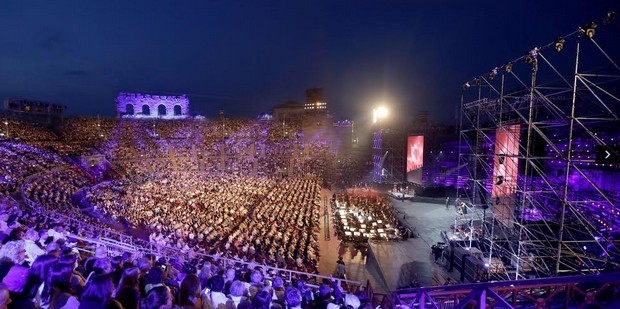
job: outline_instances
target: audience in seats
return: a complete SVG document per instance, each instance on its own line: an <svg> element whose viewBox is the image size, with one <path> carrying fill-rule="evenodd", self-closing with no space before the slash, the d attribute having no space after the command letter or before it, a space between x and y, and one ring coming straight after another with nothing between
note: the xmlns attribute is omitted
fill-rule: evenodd
<svg viewBox="0 0 620 309"><path fill-rule="evenodd" d="M329 172L334 154L326 141L303 142L300 123L293 121L281 124L243 119L160 121L121 119L76 118L53 130L12 121L12 136L0 142L0 307L25 308L312 308L330 303L344 304L344 293L336 282L315 282L301 274L283 277L281 273L247 265L266 265L317 273L319 260L318 236L322 184ZM109 250L99 242L104 238L122 242L124 235L112 229L109 224L148 231L149 240L134 239L129 251ZM80 155L103 155L114 172L105 180L92 177L84 167L77 164ZM226 257L249 263L232 265L217 257ZM159 255L140 251L154 244ZM209 253L216 258L207 258L201 253Z"/></svg>

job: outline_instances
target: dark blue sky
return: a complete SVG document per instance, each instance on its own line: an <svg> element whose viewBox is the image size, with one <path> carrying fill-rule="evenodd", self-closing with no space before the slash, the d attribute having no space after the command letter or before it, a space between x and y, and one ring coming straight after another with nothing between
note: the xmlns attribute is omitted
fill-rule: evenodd
<svg viewBox="0 0 620 309"><path fill-rule="evenodd" d="M429 110L433 120L450 121L459 102L461 85L466 81L523 54L535 46L552 41L555 37L575 30L577 26L600 17L609 10L618 7L618 1L440 1L195 1L17 1L1 0L0 6L0 98L23 97L63 103L69 106L69 114L114 115L114 99L119 91L161 94L189 93L193 111L209 116L224 108L226 113L241 116L254 115L286 100L303 100L306 87L323 87L330 107L337 115L359 117L379 101L386 101L402 115L412 115L421 110Z"/></svg>

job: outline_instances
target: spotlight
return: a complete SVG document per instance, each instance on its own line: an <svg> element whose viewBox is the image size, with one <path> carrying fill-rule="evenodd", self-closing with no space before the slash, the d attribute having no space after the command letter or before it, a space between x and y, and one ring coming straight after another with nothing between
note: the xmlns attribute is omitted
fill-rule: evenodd
<svg viewBox="0 0 620 309"><path fill-rule="evenodd" d="M481 81L480 78L476 78L475 80L474 78L474 82L476 86L480 86L481 85Z"/></svg>
<svg viewBox="0 0 620 309"><path fill-rule="evenodd" d="M462 86L463 90L465 90L470 87L470 86L469 82L467 82Z"/></svg>
<svg viewBox="0 0 620 309"><path fill-rule="evenodd" d="M565 38L563 37L557 37L555 41L555 48L556 52L560 52L563 49L563 45L565 41Z"/></svg>
<svg viewBox="0 0 620 309"><path fill-rule="evenodd" d="M493 80L495 76L496 76L498 72L498 68L496 66L489 74L489 79L492 80Z"/></svg>
<svg viewBox="0 0 620 309"><path fill-rule="evenodd" d="M508 63L504 66L505 70L507 73L511 73L512 71L513 64L510 62Z"/></svg>
<svg viewBox="0 0 620 309"><path fill-rule="evenodd" d="M614 21L616 16L616 12L612 11L613 12L608 12L605 17L602 18L603 23L604 25L608 25L612 23Z"/></svg>
<svg viewBox="0 0 620 309"><path fill-rule="evenodd" d="M585 34L585 35L588 39L592 39L595 33L595 28L596 30L597 24L594 22L592 22L580 28L580 31Z"/></svg>
<svg viewBox="0 0 620 309"><path fill-rule="evenodd" d="M538 48L533 48L525 57L525 62L526 64L530 64L532 65L532 69L533 71L537 71L537 60Z"/></svg>
<svg viewBox="0 0 620 309"><path fill-rule="evenodd" d="M528 64L532 63L536 61L537 54L538 52L538 48L534 48L527 54L526 54L525 58L525 62Z"/></svg>

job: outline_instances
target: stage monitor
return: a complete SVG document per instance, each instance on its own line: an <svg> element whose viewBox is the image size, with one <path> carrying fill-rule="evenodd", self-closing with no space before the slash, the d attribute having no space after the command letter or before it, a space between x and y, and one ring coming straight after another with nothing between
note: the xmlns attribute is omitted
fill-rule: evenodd
<svg viewBox="0 0 620 309"><path fill-rule="evenodd" d="M423 155L424 151L424 135L416 135L414 136L408 136L407 149L406 169L407 177L407 181L409 182L421 184L422 180Z"/></svg>
<svg viewBox="0 0 620 309"><path fill-rule="evenodd" d="M497 220L508 227L512 227L514 220L515 204L517 184L517 179L519 171L518 162L520 131L520 125L509 125L497 129L495 139L495 148L493 180L492 190L491 194L492 198L493 212Z"/></svg>

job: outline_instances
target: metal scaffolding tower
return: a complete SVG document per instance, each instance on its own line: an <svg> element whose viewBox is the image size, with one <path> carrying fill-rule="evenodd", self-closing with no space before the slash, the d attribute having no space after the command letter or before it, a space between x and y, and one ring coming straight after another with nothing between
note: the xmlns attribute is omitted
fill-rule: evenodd
<svg viewBox="0 0 620 309"><path fill-rule="evenodd" d="M402 183L405 179L406 136L404 133L391 129L378 129L373 134L373 180L378 183Z"/></svg>
<svg viewBox="0 0 620 309"><path fill-rule="evenodd" d="M546 45L534 48L523 56L499 66L463 85L460 122L460 146L459 163L467 166L466 172L459 172L459 183L464 183L458 191L460 213L454 225L454 238L464 246L477 246L488 259L502 260L505 265L504 276L511 279L552 276L568 273L588 273L619 267L620 240L620 120L620 49L617 38L620 34L618 23L612 23L616 13L609 13L600 21L591 23Z"/></svg>

